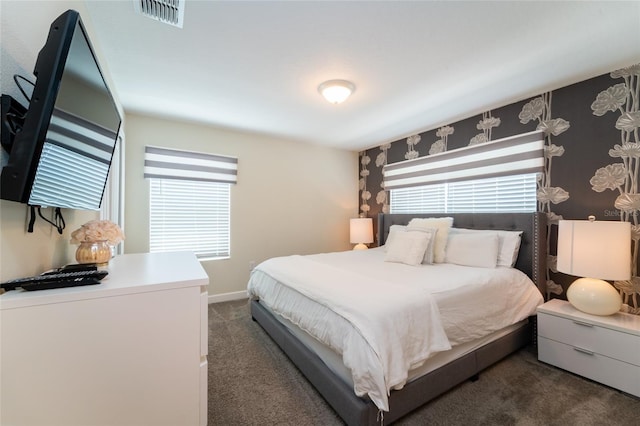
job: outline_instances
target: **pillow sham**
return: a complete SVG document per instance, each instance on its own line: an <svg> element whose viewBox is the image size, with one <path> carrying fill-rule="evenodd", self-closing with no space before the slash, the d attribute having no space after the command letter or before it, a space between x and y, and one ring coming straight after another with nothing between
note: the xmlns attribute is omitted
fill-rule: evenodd
<svg viewBox="0 0 640 426"><path fill-rule="evenodd" d="M407 226L407 230L416 230L435 229L437 230L434 241L433 256L433 263L443 263L445 258L449 230L452 226L453 222L453 217L445 217L441 218L413 218ZM430 263L426 258L424 263Z"/></svg>
<svg viewBox="0 0 640 426"><path fill-rule="evenodd" d="M399 232L405 232L406 230L406 226L404 225L391 225L389 229L389 233L386 240L385 239L384 249L385 253L388 249L388 247L392 244L395 237Z"/></svg>
<svg viewBox="0 0 640 426"><path fill-rule="evenodd" d="M488 235L465 233L454 233L449 236L446 251L445 262L465 266L470 266L488 268L494 268L497 266L498 252L498 234Z"/></svg>
<svg viewBox="0 0 640 426"><path fill-rule="evenodd" d="M431 235L431 237L423 258L423 264L432 264L434 256L434 241L437 233L437 229L433 228L417 228L410 231L413 232L423 232ZM387 251L389 246L392 244L396 237L399 232L407 232L408 230L407 226L403 225L392 225L390 228L389 233L385 242L384 247L385 252Z"/></svg>
<svg viewBox="0 0 640 426"><path fill-rule="evenodd" d="M481 230L461 228L451 228L450 234L461 233L485 235L492 235L494 234L498 236L498 257L497 266L515 267L521 243L521 238L523 231L493 230Z"/></svg>
<svg viewBox="0 0 640 426"><path fill-rule="evenodd" d="M429 243L423 257L422 264L434 264L434 250L435 242L437 235L438 229L434 228L422 228L420 229L412 230L409 232L421 232L429 234L430 238Z"/></svg>
<svg viewBox="0 0 640 426"><path fill-rule="evenodd" d="M398 231L390 243L385 256L385 261L390 262L401 263L414 266L420 265L423 260L425 252L431 239L431 235L425 232L415 231Z"/></svg>

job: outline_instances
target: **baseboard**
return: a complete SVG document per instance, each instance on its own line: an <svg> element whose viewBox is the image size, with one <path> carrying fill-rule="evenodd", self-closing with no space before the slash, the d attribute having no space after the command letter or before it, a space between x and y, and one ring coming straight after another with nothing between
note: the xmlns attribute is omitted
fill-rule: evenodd
<svg viewBox="0 0 640 426"><path fill-rule="evenodd" d="M213 294L215 295L210 294L208 297L208 303L210 304L236 300L247 299L248 296L246 291L239 291L237 292L228 293L220 294Z"/></svg>

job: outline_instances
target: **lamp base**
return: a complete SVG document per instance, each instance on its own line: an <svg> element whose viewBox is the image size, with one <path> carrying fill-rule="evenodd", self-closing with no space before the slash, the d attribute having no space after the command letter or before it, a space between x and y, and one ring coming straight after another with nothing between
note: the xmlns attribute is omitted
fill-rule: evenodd
<svg viewBox="0 0 640 426"><path fill-rule="evenodd" d="M368 248L369 247L362 243L360 243L355 246L354 246L353 250L367 250Z"/></svg>
<svg viewBox="0 0 640 426"><path fill-rule="evenodd" d="M616 289L610 284L604 280L589 278L580 278L573 282L567 290L567 298L571 305L583 312L591 314L604 316L613 314L619 311L622 305L622 298Z"/></svg>

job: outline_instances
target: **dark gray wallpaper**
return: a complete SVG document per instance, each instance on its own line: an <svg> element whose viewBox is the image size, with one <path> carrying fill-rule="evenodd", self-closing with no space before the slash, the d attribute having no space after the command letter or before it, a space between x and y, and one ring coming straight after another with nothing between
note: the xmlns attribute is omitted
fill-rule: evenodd
<svg viewBox="0 0 640 426"><path fill-rule="evenodd" d="M538 210L546 213L549 220L548 232L550 242L548 262L550 268L548 277L551 294L564 298L564 291L574 278L555 272L555 240L558 219L584 219L593 214L599 220L624 220L632 222L632 254L637 266L638 260L640 193L638 189L640 161L640 63L632 66L489 111L479 115L368 150L360 154L360 213L375 219L378 213L387 211L387 194L381 186L383 165L440 152L539 129L545 130L546 171L538 186ZM636 265L631 281L614 283L622 293L626 303L638 306L634 299L640 299L640 279Z"/></svg>

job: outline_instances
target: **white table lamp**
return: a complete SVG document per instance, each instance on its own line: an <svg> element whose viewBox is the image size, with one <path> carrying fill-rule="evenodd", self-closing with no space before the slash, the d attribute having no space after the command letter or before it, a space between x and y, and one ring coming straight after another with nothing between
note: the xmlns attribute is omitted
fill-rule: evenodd
<svg viewBox="0 0 640 426"><path fill-rule="evenodd" d="M357 245L352 249L357 250L369 249L366 244L373 242L373 225L372 218L352 218L350 221L350 242Z"/></svg>
<svg viewBox="0 0 640 426"><path fill-rule="evenodd" d="M559 223L557 261L557 270L561 272L582 277L573 282L567 290L567 299L577 309L590 314L599 315L610 315L619 311L622 304L622 298L616 289L610 284L603 280L630 280L631 254L631 227L629 222L611 221L595 221L594 217L590 216L588 221L562 220Z"/></svg>

